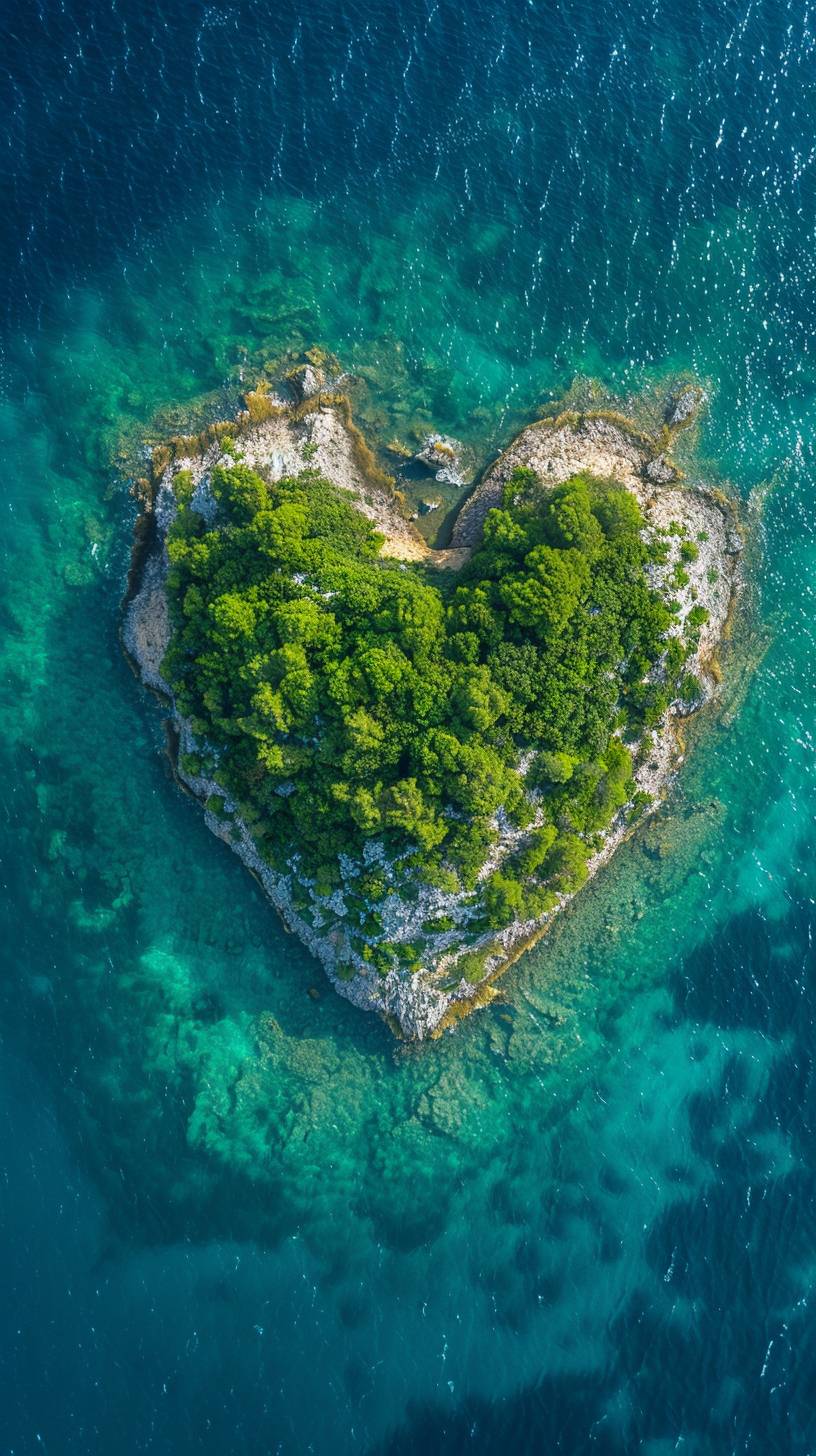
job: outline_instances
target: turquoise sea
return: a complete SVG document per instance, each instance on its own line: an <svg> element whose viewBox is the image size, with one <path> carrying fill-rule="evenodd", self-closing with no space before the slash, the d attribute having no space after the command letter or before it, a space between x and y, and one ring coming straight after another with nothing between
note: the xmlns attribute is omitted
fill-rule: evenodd
<svg viewBox="0 0 816 1456"><path fill-rule="evenodd" d="M809 0L470 0L325 1L41 0L0 12L0 459L2 463L0 773L3 978L0 984L0 1452L15 1456L493 1453L798 1454L816 1451L815 844L816 17ZM136 505L128 490L146 441L235 404L250 367L318 344L359 375L358 410L373 442L431 426L464 438L486 457L541 407L571 389L606 400L658 399L668 380L692 373L708 391L708 407L685 466L750 500L758 546L723 716L702 731L671 802L502 982L503 999L430 1047L409 1048L336 996L167 772L159 707L136 682L120 651L117 626Z"/></svg>

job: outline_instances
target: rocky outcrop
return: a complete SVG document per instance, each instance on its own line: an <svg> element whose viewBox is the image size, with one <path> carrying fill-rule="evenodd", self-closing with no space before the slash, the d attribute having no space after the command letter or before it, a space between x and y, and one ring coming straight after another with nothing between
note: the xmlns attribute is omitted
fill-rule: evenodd
<svg viewBox="0 0 816 1456"><path fill-rule="evenodd" d="M416 453L415 460L425 466L438 482L463 487L473 479L474 469L474 462L466 447L460 442L451 437L438 434L432 434L427 436L420 450Z"/></svg>
<svg viewBox="0 0 816 1456"><path fill-rule="evenodd" d="M329 388L325 370L308 363L296 367L287 374L286 380L294 400L298 403L324 392Z"/></svg>
<svg viewBox="0 0 816 1456"><path fill-rule="evenodd" d="M646 464L644 474L647 479L658 484L667 484L677 479L677 471L667 460L664 454L660 454Z"/></svg>
<svg viewBox="0 0 816 1456"><path fill-rule="evenodd" d="M704 391L698 386L694 384L688 384L679 387L672 393L667 404L665 414L665 422L670 428L675 429L690 423L699 410L705 398Z"/></svg>
<svg viewBox="0 0 816 1456"><path fill-rule="evenodd" d="M284 377L285 390L296 406L325 393L336 392L346 378L336 357L322 348L313 348L306 351L303 361L288 370Z"/></svg>

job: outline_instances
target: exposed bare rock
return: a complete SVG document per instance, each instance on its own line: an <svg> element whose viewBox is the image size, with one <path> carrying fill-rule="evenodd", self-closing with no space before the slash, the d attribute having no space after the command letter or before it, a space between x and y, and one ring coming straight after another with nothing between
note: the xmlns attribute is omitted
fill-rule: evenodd
<svg viewBox="0 0 816 1456"><path fill-rule="evenodd" d="M671 428L678 428L689 423L699 409L705 398L704 392L699 386L691 384L683 386L674 392L668 402L665 415L666 424Z"/></svg>
<svg viewBox="0 0 816 1456"><path fill-rule="evenodd" d="M323 369L312 364L308 363L295 367L286 377L294 399L298 403L325 391L328 387L326 375Z"/></svg>
<svg viewBox="0 0 816 1456"><path fill-rule="evenodd" d="M649 480L659 484L668 484L677 478L677 471L666 459L663 454L657 456L646 464L644 474Z"/></svg>
<svg viewBox="0 0 816 1456"><path fill-rule="evenodd" d="M157 692L170 696L170 689L161 674L161 664L170 640L171 631L164 583L166 567L163 547L153 553L144 564L139 592L126 608L122 628L124 645L131 658L138 664L143 681Z"/></svg>
<svg viewBox="0 0 816 1456"><path fill-rule="evenodd" d="M460 442L450 437L438 434L430 434L414 458L432 472L437 481L457 486L465 485L473 479L473 460L465 446Z"/></svg>

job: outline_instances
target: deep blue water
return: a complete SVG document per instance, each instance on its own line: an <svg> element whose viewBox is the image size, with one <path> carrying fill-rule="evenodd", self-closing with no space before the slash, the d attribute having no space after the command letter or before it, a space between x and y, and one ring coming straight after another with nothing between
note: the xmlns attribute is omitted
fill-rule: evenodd
<svg viewBox="0 0 816 1456"><path fill-rule="evenodd" d="M204 4L67 1L6 7L0 16L0 433L5 523L0 580L0 860L3 974L0 996L0 1452L23 1453L501 1452L798 1453L816 1452L814 1078L814 440L816 377L816 34L806 1L576 3ZM430 1048L407 1051L329 991L309 957L286 937L245 873L174 790L163 761L160 716L123 663L116 634L134 507L127 488L141 444L195 416L208 391L234 402L245 365L326 345L367 383L360 412L373 442L433 425L492 451L541 403L575 387L603 399L658 398L668 379L693 372L708 390L707 416L685 464L750 499L760 545L721 722L701 738L669 807L581 897L573 913L506 978L506 998Z"/></svg>

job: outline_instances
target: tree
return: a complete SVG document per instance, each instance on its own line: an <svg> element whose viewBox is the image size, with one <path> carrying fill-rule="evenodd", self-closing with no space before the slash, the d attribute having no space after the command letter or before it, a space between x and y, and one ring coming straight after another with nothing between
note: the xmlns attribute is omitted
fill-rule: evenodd
<svg viewBox="0 0 816 1456"><path fill-rule="evenodd" d="M574 548L589 558L594 558L599 552L603 543L603 534L600 524L593 513L588 483L585 477L579 476L559 487L553 492L547 505L544 517L547 537L551 544L562 549Z"/></svg>
<svg viewBox="0 0 816 1456"><path fill-rule="evenodd" d="M491 928L500 929L512 921L521 910L523 901L522 886L514 879L496 870L486 883L483 892L483 903L486 922Z"/></svg>
<svg viewBox="0 0 816 1456"><path fill-rule="evenodd" d="M510 620L520 626L531 629L540 640L556 635L563 631L589 585L589 570L585 558L577 551L558 550L548 545L538 545L529 552L524 563L526 575L508 577L501 581L498 589L500 600L508 608Z"/></svg>
<svg viewBox="0 0 816 1456"><path fill-rule="evenodd" d="M570 755L561 751L545 751L539 755L536 764L536 776L539 781L552 784L564 784L572 778L576 760Z"/></svg>
<svg viewBox="0 0 816 1456"><path fill-rule="evenodd" d="M486 667L470 667L460 671L455 680L455 685L451 699L451 707L454 719L466 734L473 729L478 733L486 733L507 712L509 705L508 697L493 680Z"/></svg>
<svg viewBox="0 0 816 1456"><path fill-rule="evenodd" d="M585 882L588 876L587 864L588 852L587 845L575 834L566 833L559 836L550 852L546 865L549 877L562 892L569 893L575 891Z"/></svg>
<svg viewBox="0 0 816 1456"><path fill-rule="evenodd" d="M438 819L432 806L428 803L415 779L405 779L393 784L385 796L385 809L384 818L387 826L401 830L410 839L415 840L423 850L431 850L441 843L447 832L447 826Z"/></svg>

